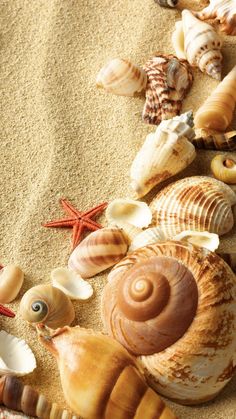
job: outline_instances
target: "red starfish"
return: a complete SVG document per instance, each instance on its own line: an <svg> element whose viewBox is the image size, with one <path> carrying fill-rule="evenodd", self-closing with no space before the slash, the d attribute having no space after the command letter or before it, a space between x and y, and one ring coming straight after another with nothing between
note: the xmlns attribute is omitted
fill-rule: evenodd
<svg viewBox="0 0 236 419"><path fill-rule="evenodd" d="M15 316L14 312L0 304L0 314L4 315L8 317L13 317L11 318L15 317ZM3 265L0 265L0 270L3 269Z"/></svg>
<svg viewBox="0 0 236 419"><path fill-rule="evenodd" d="M107 207L108 203L106 202L99 205L87 211L83 212L79 211L72 206L66 199L61 199L60 202L65 211L72 217L68 218L61 219L49 222L42 225L45 227L73 227L72 244L73 248L77 246L81 239L82 232L86 228L93 231L100 229L103 226L90 219L98 213L102 211Z"/></svg>

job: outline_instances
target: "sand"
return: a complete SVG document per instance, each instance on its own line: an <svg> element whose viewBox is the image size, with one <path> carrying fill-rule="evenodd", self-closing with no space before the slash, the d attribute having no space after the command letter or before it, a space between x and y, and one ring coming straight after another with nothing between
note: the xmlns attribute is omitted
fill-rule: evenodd
<svg viewBox="0 0 236 419"><path fill-rule="evenodd" d="M68 198L77 208L84 210L101 202L132 195L129 186L129 168L136 153L146 136L154 128L142 123L141 116L144 100L140 98L127 98L110 95L95 88L95 78L100 68L110 59L117 56L128 58L141 65L157 51L164 53L172 53L171 36L175 21L181 16L179 10L163 10L152 0L35 0L19 0L9 1L1 0L1 7L1 114L0 121L1 143L1 204L0 234L1 240L1 263L5 265L11 263L19 264L25 272L25 282L17 300L9 306L17 313L15 320L0 317L0 327L26 340L36 355L38 367L33 373L24 378L24 382L30 384L62 407L66 406L62 393L56 362L48 352L38 343L35 331L22 320L19 314L19 302L24 292L34 285L50 281L50 273L53 268L66 265L70 251L71 230L42 228L41 223L64 215L58 201L62 197ZM236 419L236 379L233 379L215 401L198 407L186 407L168 402L181 419L211 418L218 419ZM88 303L76 303L76 324L101 330L100 309L100 295L107 278L107 273L91 280L95 290L95 298ZM183 110L197 109L218 83L194 69L195 82L184 104ZM189 175L210 174L209 163L215 152L198 151L198 156L188 169L172 180ZM224 75L228 72L236 62L236 38L224 36ZM222 247L226 250L235 247L235 232L223 238ZM199 7L205 2L179 1L180 7ZM145 199L148 204L159 188L155 188ZM104 217L99 219L104 224Z"/></svg>

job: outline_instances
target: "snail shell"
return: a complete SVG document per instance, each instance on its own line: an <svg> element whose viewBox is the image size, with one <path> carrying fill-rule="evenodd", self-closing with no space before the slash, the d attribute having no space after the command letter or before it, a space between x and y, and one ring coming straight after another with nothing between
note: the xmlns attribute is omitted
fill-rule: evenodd
<svg viewBox="0 0 236 419"><path fill-rule="evenodd" d="M110 273L102 297L102 318L107 332L133 353L140 355L150 383L159 393L185 404L194 404L209 400L214 397L232 377L235 363L236 338L235 331L236 307L236 283L234 274L225 262L217 255L205 249L187 243L168 241L138 249L122 260Z"/></svg>
<svg viewBox="0 0 236 419"><path fill-rule="evenodd" d="M199 130L201 133L199 138L197 135L197 137L191 140L193 144L196 148L205 149L217 150L226 151L231 151L236 150L236 131L227 132L227 133L214 134L210 134L208 131L204 130Z"/></svg>
<svg viewBox="0 0 236 419"><path fill-rule="evenodd" d="M71 324L75 317L74 308L69 298L59 289L48 284L43 284L30 288L24 295L20 304L20 313L24 320L34 324L43 323L54 329L58 327Z"/></svg>
<svg viewBox="0 0 236 419"><path fill-rule="evenodd" d="M228 184L236 184L236 163L234 159L231 155L225 154L221 154L223 155L217 155L212 159L211 164L211 168L212 172L217 179Z"/></svg>
<svg viewBox="0 0 236 419"><path fill-rule="evenodd" d="M18 267L14 265L7 265L0 270L0 303L9 303L14 300L17 296L20 290L23 283L24 277L22 270Z"/></svg>
<svg viewBox="0 0 236 419"><path fill-rule="evenodd" d="M201 20L214 19L217 21L220 21L220 30L225 33L229 35L236 35L236 5L235 0L210 0L210 4L201 11L194 14Z"/></svg>

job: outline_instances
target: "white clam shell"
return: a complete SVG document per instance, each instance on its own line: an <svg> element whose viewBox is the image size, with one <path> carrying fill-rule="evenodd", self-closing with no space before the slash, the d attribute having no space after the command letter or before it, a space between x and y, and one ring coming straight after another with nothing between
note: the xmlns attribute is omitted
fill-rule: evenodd
<svg viewBox="0 0 236 419"><path fill-rule="evenodd" d="M0 375L11 374L9 375L22 376L31 373L36 367L36 361L35 357L33 353L25 341L5 332L4 330L0 330Z"/></svg>
<svg viewBox="0 0 236 419"><path fill-rule="evenodd" d="M126 199L120 198L121 199L116 199L111 202L108 206L105 214L107 220L109 224L114 224L122 227L123 223L128 223L140 228L148 227L151 222L152 218L152 214L147 204L143 202L130 199Z"/></svg>
<svg viewBox="0 0 236 419"><path fill-rule="evenodd" d="M17 296L20 290L24 280L24 274L20 268L14 265L7 265L0 270L0 303L4 304L13 301Z"/></svg>
<svg viewBox="0 0 236 419"><path fill-rule="evenodd" d="M215 251L219 246L219 237L218 235L214 233L210 233L206 231L202 232L200 232L189 230L187 230L180 233L173 238L173 240L181 241L185 241L192 244L202 247L204 247L209 250L211 251Z"/></svg>
<svg viewBox="0 0 236 419"><path fill-rule="evenodd" d="M165 240L165 236L162 230L158 227L153 227L147 229L143 231L134 238L129 248L129 252L131 252L139 248L161 241Z"/></svg>
<svg viewBox="0 0 236 419"><path fill-rule="evenodd" d="M60 289L63 292L70 298L76 300L86 300L90 298L93 294L93 289L91 285L86 281L77 273L68 269L65 267L59 267L52 270L51 274L51 278L53 286Z"/></svg>

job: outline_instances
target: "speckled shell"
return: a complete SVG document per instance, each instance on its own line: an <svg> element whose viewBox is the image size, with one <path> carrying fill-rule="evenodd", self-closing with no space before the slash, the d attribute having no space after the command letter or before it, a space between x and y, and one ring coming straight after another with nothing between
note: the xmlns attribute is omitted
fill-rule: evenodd
<svg viewBox="0 0 236 419"><path fill-rule="evenodd" d="M196 148L205 149L217 150L226 151L232 151L236 150L236 131L227 132L227 133L218 134L210 133L206 130L201 129L203 130L198 130L198 131L195 138L191 140L194 145Z"/></svg>
<svg viewBox="0 0 236 419"><path fill-rule="evenodd" d="M195 176L180 180L169 185L160 191L151 203L150 207L153 213L153 223L162 229L167 238L171 238L182 231L186 230L201 231L207 231L221 235L225 234L231 230L234 224L234 220L231 206L236 203L236 196L230 187L215 179L204 176Z"/></svg>
<svg viewBox="0 0 236 419"><path fill-rule="evenodd" d="M111 227L107 227L96 231L87 236L74 250L71 255L68 262L68 268L78 273L84 278L89 278L106 269L112 266L122 259L127 252L129 242L126 236L121 229Z"/></svg>
<svg viewBox="0 0 236 419"><path fill-rule="evenodd" d="M158 125L163 120L172 118L180 113L183 100L192 85L193 79L191 68L186 60L180 60L173 55L158 55L148 60L146 64L143 67L147 74L148 78L146 89L146 102L143 111L143 119L145 123Z"/></svg>
<svg viewBox="0 0 236 419"><path fill-rule="evenodd" d="M0 303L5 304L5 303L9 303L14 300L17 296L22 286L24 279L24 274L22 270L18 267L14 265L7 265L0 270Z"/></svg>
<svg viewBox="0 0 236 419"><path fill-rule="evenodd" d="M150 383L158 392L183 404L196 404L213 399L232 377L236 361L235 357L236 345L235 323L236 319L236 282L234 274L225 262L217 255L203 248L180 242L166 241L138 249L122 260L110 273L102 297L102 316L106 331L132 352L139 354Z"/></svg>
<svg viewBox="0 0 236 419"><path fill-rule="evenodd" d="M229 35L236 35L236 4L235 0L210 0L210 4L201 11L194 14L201 20L214 19L220 22L220 30L225 33Z"/></svg>

